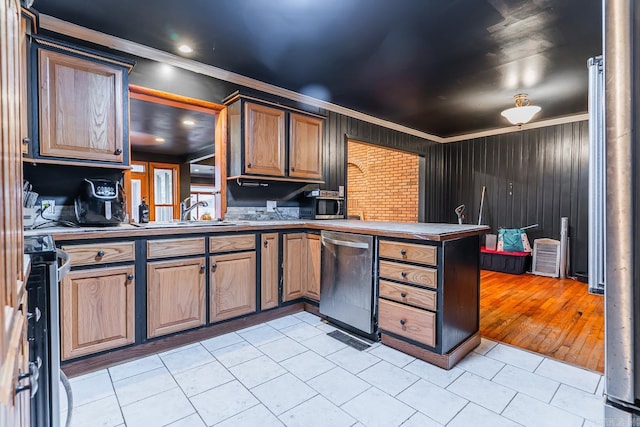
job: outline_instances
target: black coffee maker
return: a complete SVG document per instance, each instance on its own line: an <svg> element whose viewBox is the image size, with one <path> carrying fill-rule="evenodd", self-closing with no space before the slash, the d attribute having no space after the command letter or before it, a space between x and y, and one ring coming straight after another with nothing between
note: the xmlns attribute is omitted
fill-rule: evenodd
<svg viewBox="0 0 640 427"><path fill-rule="evenodd" d="M78 223L82 225L117 225L125 221L125 217L126 213L124 192L122 186L119 182L106 179L90 179L83 179L79 193L75 200L75 212Z"/></svg>

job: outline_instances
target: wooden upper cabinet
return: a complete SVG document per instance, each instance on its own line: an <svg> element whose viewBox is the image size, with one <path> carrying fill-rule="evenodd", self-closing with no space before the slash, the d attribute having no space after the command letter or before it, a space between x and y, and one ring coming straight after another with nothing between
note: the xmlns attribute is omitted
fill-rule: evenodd
<svg viewBox="0 0 640 427"><path fill-rule="evenodd" d="M126 88L128 75L126 68L115 63L98 61L91 57L86 58L60 51L39 47L38 52L38 66L39 126L38 149L34 157L98 161L119 164L129 164L129 155Z"/></svg>
<svg viewBox="0 0 640 427"><path fill-rule="evenodd" d="M290 120L289 159L289 176L299 178L322 179L322 152L323 130L323 120L317 118L294 113L290 113Z"/></svg>
<svg viewBox="0 0 640 427"><path fill-rule="evenodd" d="M245 153L244 167L247 174L267 175L285 177L285 111L263 105L246 102L245 107Z"/></svg>

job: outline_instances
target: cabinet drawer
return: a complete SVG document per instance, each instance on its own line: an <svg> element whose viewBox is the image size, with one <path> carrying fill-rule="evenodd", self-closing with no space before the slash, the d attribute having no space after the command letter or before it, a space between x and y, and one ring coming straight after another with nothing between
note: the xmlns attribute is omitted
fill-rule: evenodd
<svg viewBox="0 0 640 427"><path fill-rule="evenodd" d="M383 280L379 280L379 296L382 297L426 309L435 311L437 308L437 292L410 286L404 285Z"/></svg>
<svg viewBox="0 0 640 427"><path fill-rule="evenodd" d="M379 256L383 258L388 258L419 263L433 265L437 265L437 247L435 246L415 244L391 241L387 241L381 240L379 243Z"/></svg>
<svg viewBox="0 0 640 427"><path fill-rule="evenodd" d="M209 252L223 252L241 250L251 250L255 249L255 235L251 234L245 234L247 235L227 236L217 236L209 238Z"/></svg>
<svg viewBox="0 0 640 427"><path fill-rule="evenodd" d="M135 242L118 242L116 243L106 243L86 244L61 246L61 249L68 253L71 259L71 266L77 266L101 264L128 261L133 261L135 257Z"/></svg>
<svg viewBox="0 0 640 427"><path fill-rule="evenodd" d="M156 258L170 257L190 255L202 255L205 251L205 237L200 237L198 238L190 238L172 239L156 240L147 242L147 256L149 259Z"/></svg>
<svg viewBox="0 0 640 427"><path fill-rule="evenodd" d="M432 268L422 267L381 260L379 267L379 275L382 277L407 283L412 283L433 288L437 288L437 270Z"/></svg>
<svg viewBox="0 0 640 427"><path fill-rule="evenodd" d="M436 343L435 314L431 312L392 302L383 300L379 300L379 327L384 330L425 344L434 348Z"/></svg>

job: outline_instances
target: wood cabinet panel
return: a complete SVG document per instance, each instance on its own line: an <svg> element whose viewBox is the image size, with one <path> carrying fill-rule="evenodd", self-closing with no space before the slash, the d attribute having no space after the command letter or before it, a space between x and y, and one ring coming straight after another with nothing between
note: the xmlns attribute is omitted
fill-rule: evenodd
<svg viewBox="0 0 640 427"><path fill-rule="evenodd" d="M306 259L305 254L305 233L290 233L284 235L283 242L283 262L284 266L283 277L283 301L288 301L300 298L304 296L305 283L306 277L306 267L303 261Z"/></svg>
<svg viewBox="0 0 640 427"><path fill-rule="evenodd" d="M379 245L379 256L382 258L388 258L424 264L433 265L437 265L437 247L433 246L414 244L402 242L380 240Z"/></svg>
<svg viewBox="0 0 640 427"><path fill-rule="evenodd" d="M71 266L76 266L111 263L115 262L132 261L135 259L135 242L120 242L116 243L102 243L90 244L64 245L60 247L71 256Z"/></svg>
<svg viewBox="0 0 640 427"><path fill-rule="evenodd" d="M322 153L323 131L323 120L317 118L294 113L290 113L289 163L289 176L299 178L322 179Z"/></svg>
<svg viewBox="0 0 640 427"><path fill-rule="evenodd" d="M123 68L41 48L38 53L39 63L39 81L40 155L87 160L94 160L123 163L124 159L123 84L124 74Z"/></svg>
<svg viewBox="0 0 640 427"><path fill-rule="evenodd" d="M205 251L205 237L199 237L197 238L185 238L167 239L147 241L147 259L195 255L202 255Z"/></svg>
<svg viewBox="0 0 640 427"><path fill-rule="evenodd" d="M62 360L73 358L129 344L134 342L134 318L135 286L133 266L70 271L61 282L61 305L62 321L61 342Z"/></svg>
<svg viewBox="0 0 640 427"><path fill-rule="evenodd" d="M241 250L251 250L255 249L255 234L245 234L247 235L227 236L213 236L209 238L209 252L225 252Z"/></svg>
<svg viewBox="0 0 640 427"><path fill-rule="evenodd" d="M384 298L391 299L395 301L420 307L426 309L435 311L437 308L437 293L433 291L387 281L381 279L379 282L379 296Z"/></svg>
<svg viewBox="0 0 640 427"><path fill-rule="evenodd" d="M321 245L320 236L316 234L306 234L306 265L307 269L306 274L306 283L305 296L316 301L320 301L320 283L321 261Z"/></svg>
<svg viewBox="0 0 640 427"><path fill-rule="evenodd" d="M147 336L151 338L203 325L205 321L205 282L206 262L204 257L187 259L151 262L147 264Z"/></svg>
<svg viewBox="0 0 640 427"><path fill-rule="evenodd" d="M425 344L434 347L436 343L436 330L435 313L384 300L379 300L379 327L384 330L406 337Z"/></svg>
<svg viewBox="0 0 640 427"><path fill-rule="evenodd" d="M254 312L256 308L256 257L255 252L245 252L211 256L210 261L211 268L210 279L210 314L211 322L214 322Z"/></svg>
<svg viewBox="0 0 640 427"><path fill-rule="evenodd" d="M279 109L248 102L245 105L245 132L244 169L247 174L285 176L285 112Z"/></svg>
<svg viewBox="0 0 640 427"><path fill-rule="evenodd" d="M278 253L279 249L278 238L278 233L265 233L261 235L262 244L261 249L261 310L277 307L279 303L279 274Z"/></svg>
<svg viewBox="0 0 640 427"><path fill-rule="evenodd" d="M412 283L433 288L437 288L437 270L432 268L422 267L381 260L379 263L379 276L382 277L407 283Z"/></svg>

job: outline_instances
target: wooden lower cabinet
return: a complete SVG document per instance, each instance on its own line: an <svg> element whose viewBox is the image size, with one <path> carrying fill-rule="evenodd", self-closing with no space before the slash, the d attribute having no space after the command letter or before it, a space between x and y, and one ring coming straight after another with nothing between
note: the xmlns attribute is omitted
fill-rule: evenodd
<svg viewBox="0 0 640 427"><path fill-rule="evenodd" d="M84 270L73 270L66 275L61 284L61 311L62 315L61 346L61 359L65 360L98 352L133 343L135 337L134 308L135 294L134 265L128 266L100 268Z"/></svg>
<svg viewBox="0 0 640 427"><path fill-rule="evenodd" d="M320 235L316 234L308 234L306 236L307 245L306 249L306 263L307 271L306 276L307 276L305 296L318 301L320 300L320 282L321 260L321 244Z"/></svg>
<svg viewBox="0 0 640 427"><path fill-rule="evenodd" d="M255 251L242 252L210 256L210 321L214 322L231 318L256 311L256 258Z"/></svg>
<svg viewBox="0 0 640 427"><path fill-rule="evenodd" d="M205 324L205 299L206 261L204 257L151 262L147 263L147 337L151 338L200 326Z"/></svg>
<svg viewBox="0 0 640 427"><path fill-rule="evenodd" d="M279 275L278 252L279 248L278 239L278 233L266 233L261 235L261 271L260 275L261 279L261 302L260 306L261 310L277 307L279 302L278 296L279 288Z"/></svg>
<svg viewBox="0 0 640 427"><path fill-rule="evenodd" d="M283 278L283 301L288 301L304 297L319 301L320 295L320 253L321 247L319 235L307 233L290 233L284 235L283 262L284 267Z"/></svg>

